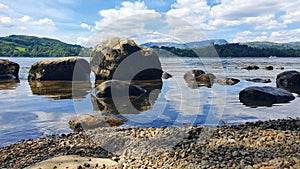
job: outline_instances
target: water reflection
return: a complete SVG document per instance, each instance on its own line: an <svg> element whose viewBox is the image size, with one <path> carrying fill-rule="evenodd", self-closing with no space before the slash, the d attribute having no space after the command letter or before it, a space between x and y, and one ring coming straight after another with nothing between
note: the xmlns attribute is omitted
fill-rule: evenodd
<svg viewBox="0 0 300 169"><path fill-rule="evenodd" d="M46 97L52 100L71 99L78 99L83 98L88 94L91 89L91 83L88 81L38 81L29 81L29 83L31 90L34 95L41 95Z"/></svg>
<svg viewBox="0 0 300 169"><path fill-rule="evenodd" d="M12 90L16 89L19 85L20 81L18 80L11 80L7 81L0 81L0 90Z"/></svg>
<svg viewBox="0 0 300 169"><path fill-rule="evenodd" d="M93 108L95 112L114 114L136 114L140 113L144 111L151 110L161 91L162 87L162 81L160 80L157 80L153 81L139 81L131 82L131 84L137 85L147 90L147 93L142 96L138 97L133 97L124 96L115 98L109 97L97 97L96 95L92 94L91 95L91 101L93 105Z"/></svg>

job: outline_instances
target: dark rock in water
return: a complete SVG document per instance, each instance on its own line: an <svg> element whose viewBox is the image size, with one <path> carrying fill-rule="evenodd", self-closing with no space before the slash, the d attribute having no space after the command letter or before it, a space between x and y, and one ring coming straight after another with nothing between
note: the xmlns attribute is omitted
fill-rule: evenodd
<svg viewBox="0 0 300 169"><path fill-rule="evenodd" d="M240 82L240 80L239 79L231 78L218 78L214 80L214 82L219 84L222 85L234 85Z"/></svg>
<svg viewBox="0 0 300 169"><path fill-rule="evenodd" d="M264 68L267 70L273 70L275 68L272 66L268 66Z"/></svg>
<svg viewBox="0 0 300 169"><path fill-rule="evenodd" d="M20 68L19 64L16 63L5 59L0 59L0 75L12 75L16 78L14 79L18 79L19 77L18 72L19 74L19 68ZM4 78L3 76L2 78Z"/></svg>
<svg viewBox="0 0 300 169"><path fill-rule="evenodd" d="M118 126L123 124L127 121L126 119L122 119L112 116L90 115L92 114L78 114L70 119L69 122L69 127L73 130L77 132L96 128L101 127L109 127Z"/></svg>
<svg viewBox="0 0 300 169"><path fill-rule="evenodd" d="M215 79L216 79L215 75L214 75L211 73L206 73L204 74L203 74L199 76L198 75L195 79L198 85L202 85L204 86L211 87L213 84Z"/></svg>
<svg viewBox="0 0 300 169"><path fill-rule="evenodd" d="M97 86L94 91L96 96L99 97L108 97L129 96L139 96L144 95L147 91L144 89L138 86L127 83L122 81L116 80L110 80L106 81Z"/></svg>
<svg viewBox="0 0 300 169"><path fill-rule="evenodd" d="M85 81L29 81L29 83L31 90L34 95L39 95L44 96L52 100L71 99L76 99L83 98L90 92L91 88L91 82Z"/></svg>
<svg viewBox="0 0 300 169"><path fill-rule="evenodd" d="M168 79L172 77L172 75L167 72L164 71L162 75L163 80L164 79Z"/></svg>
<svg viewBox="0 0 300 169"><path fill-rule="evenodd" d="M239 100L244 104L248 106L256 107L259 106L271 106L272 104L279 103L287 103L290 101L295 99L295 97L289 92L283 89L267 86L260 87L258 86L252 86L242 90L239 94Z"/></svg>
<svg viewBox="0 0 300 169"><path fill-rule="evenodd" d="M69 57L67 58L62 58L55 60L46 60L40 61L32 65L29 71L28 80L38 80L42 81L51 80L65 80L82 81L89 80L90 78L90 69L89 64L85 59L77 57Z"/></svg>
<svg viewBox="0 0 300 169"><path fill-rule="evenodd" d="M152 80L161 79L162 75L162 71L161 64L158 57L153 49L145 47L139 46L132 40L119 38L112 38L101 43L94 47L91 54L90 63L91 70L96 74L96 80Z"/></svg>
<svg viewBox="0 0 300 169"><path fill-rule="evenodd" d="M95 88L91 95L91 100L95 112L105 113L116 114L137 114L142 112L148 110L152 109L152 107L157 99L162 87L162 82L163 81L160 80L156 81L141 81L135 82L135 84L143 87L147 92L141 96L122 96L122 94L117 95L113 97L99 97L96 95L97 91ZM128 88L127 86L127 90L128 92Z"/></svg>
<svg viewBox="0 0 300 169"><path fill-rule="evenodd" d="M184 79L187 81L191 81L191 80L195 81L196 77L200 76L201 75L206 73L202 70L193 70L186 72L184 75Z"/></svg>
<svg viewBox="0 0 300 169"><path fill-rule="evenodd" d="M210 73L206 73L202 70L193 70L186 72L184 75L184 79L187 83L189 87L194 88L192 89L197 88L202 86L211 87L213 84L214 80L216 77L212 74Z"/></svg>
<svg viewBox="0 0 300 169"><path fill-rule="evenodd" d="M14 75L10 74L3 74L5 75L0 75L0 82L3 81L7 81L16 80L17 79Z"/></svg>
<svg viewBox="0 0 300 169"><path fill-rule="evenodd" d="M277 75L276 82L277 87L282 88L294 93L300 94L300 72L296 71L286 71Z"/></svg>
<svg viewBox="0 0 300 169"><path fill-rule="evenodd" d="M249 65L249 66L242 67L242 69L251 70L258 70L259 68L259 67L255 65L253 66Z"/></svg>
<svg viewBox="0 0 300 169"><path fill-rule="evenodd" d="M269 83L273 82L269 79L268 79L254 78L252 79L246 79L244 80L256 83Z"/></svg>

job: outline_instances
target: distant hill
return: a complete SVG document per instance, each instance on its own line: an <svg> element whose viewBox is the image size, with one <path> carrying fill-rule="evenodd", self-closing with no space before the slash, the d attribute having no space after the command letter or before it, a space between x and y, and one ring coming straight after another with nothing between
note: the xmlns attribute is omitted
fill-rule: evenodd
<svg viewBox="0 0 300 169"><path fill-rule="evenodd" d="M164 42L150 42L142 44L141 45L141 46L152 47L156 46L157 47L173 47L181 49L190 48L195 48L207 46L212 45L221 45L228 44L228 42L226 40L222 39L214 39L212 40L198 41L194 42L184 43Z"/></svg>
<svg viewBox="0 0 300 169"><path fill-rule="evenodd" d="M79 54L83 48L82 46L78 45L74 45L65 43L58 40L46 38L41 38L33 36L17 35L9 35L11 36L4 37L0 37L0 56L15 57L60 57L75 56L79 55Z"/></svg>
<svg viewBox="0 0 300 169"><path fill-rule="evenodd" d="M264 41L261 42L257 41L258 42L253 42L239 43L242 45L246 45L250 47L259 48L268 48L285 49L291 49L300 50L300 42L283 43L266 42Z"/></svg>

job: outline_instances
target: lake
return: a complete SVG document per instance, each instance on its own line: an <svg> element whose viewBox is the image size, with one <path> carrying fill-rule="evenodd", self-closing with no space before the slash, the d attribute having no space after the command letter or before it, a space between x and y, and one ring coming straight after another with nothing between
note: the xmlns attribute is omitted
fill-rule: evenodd
<svg viewBox="0 0 300 169"><path fill-rule="evenodd" d="M238 96L239 92L246 87L251 86L276 86L275 82L277 74L287 70L300 70L300 58L201 58L183 58L173 57L169 58L160 58L163 69L174 77L163 81L163 85L149 95L151 101L145 102L141 102L141 106L138 113L132 114L128 113L119 115L129 120L122 127L128 127L135 126L144 127L148 126L157 127L161 126L200 125L222 125L219 120L223 120L230 124L237 124L249 121L265 120L291 117L295 118L300 116L299 106L300 102L299 98L295 93L296 99L286 104L277 104L270 107L262 107L254 108L248 107L239 102ZM46 58L0 58L10 60L20 64L20 82L11 84L0 83L0 147L24 139L44 137L48 135L73 132L69 129L68 120L77 114L84 114L111 113L110 104L106 102L101 105L92 98L91 91L93 87L93 82L84 85L77 89L74 84L65 82L54 82L46 84L42 82L28 83L27 78L28 72L32 64ZM204 87L192 88L183 80L183 75L188 71L194 69L201 69L214 74L218 77L230 77L240 79L240 83L232 86L215 84L210 88ZM247 78L259 78L270 79L272 83L255 83L246 81ZM251 71L240 68L250 65L258 65L260 69ZM274 70L269 71L263 68L269 66L274 66ZM94 80L92 74L90 79ZM101 110L99 106L105 107ZM284 70L279 69L284 66Z"/></svg>

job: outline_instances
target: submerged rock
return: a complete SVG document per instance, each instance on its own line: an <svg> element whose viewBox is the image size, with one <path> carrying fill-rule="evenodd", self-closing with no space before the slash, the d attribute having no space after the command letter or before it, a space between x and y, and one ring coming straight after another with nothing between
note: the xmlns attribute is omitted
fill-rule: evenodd
<svg viewBox="0 0 300 169"><path fill-rule="evenodd" d="M286 71L277 75L276 82L277 87L282 88L294 93L300 94L300 72L296 71Z"/></svg>
<svg viewBox="0 0 300 169"><path fill-rule="evenodd" d="M78 114L70 119L69 121L69 125L71 129L77 132L81 131L86 130L92 129L100 127L109 127L118 126L123 124L127 121L126 119L122 119L112 116L90 115L92 114Z"/></svg>
<svg viewBox="0 0 300 169"><path fill-rule="evenodd" d="M269 79L253 78L251 79L246 79L246 81L257 83L269 83L273 82Z"/></svg>
<svg viewBox="0 0 300 169"><path fill-rule="evenodd" d="M231 78L218 78L214 80L214 82L219 84L222 85L234 85L240 82L240 80L239 79Z"/></svg>
<svg viewBox="0 0 300 169"><path fill-rule="evenodd" d="M101 43L94 47L91 54L90 63L91 70L96 74L96 80L113 80L111 79L120 80L150 80L161 79L162 75L162 71L161 64L158 57L153 49L145 47L139 46L132 40L120 38L112 38Z"/></svg>
<svg viewBox="0 0 300 169"><path fill-rule="evenodd" d="M259 87L261 86L250 86L252 87L248 87L240 92L239 95L239 100L244 104L248 106L256 107L259 106L271 106L272 104L279 103L287 103L290 101L295 99L295 97L289 92L283 89L267 86Z"/></svg>
<svg viewBox="0 0 300 169"><path fill-rule="evenodd" d="M104 97L121 96L140 96L146 93L147 91L144 89L136 85L133 85L122 81L116 80L110 80L106 81L97 86L94 91L96 96L99 97Z"/></svg>
<svg viewBox="0 0 300 169"><path fill-rule="evenodd" d="M51 80L64 80L83 81L88 80L89 82L90 74L90 69L89 64L85 59L77 57L70 57L66 58L62 58L54 60L46 60L40 61L32 65L29 71L28 80L38 80L42 81Z"/></svg>
<svg viewBox="0 0 300 169"><path fill-rule="evenodd" d="M20 67L19 64L16 63L5 59L0 59L0 81L3 80L14 80L19 78L19 71Z"/></svg>
<svg viewBox="0 0 300 169"><path fill-rule="evenodd" d="M91 95L91 100L95 112L114 114L137 114L142 112L148 110L152 109L153 106L158 97L159 93L161 92L162 84L162 80L157 80L159 81L143 81L137 82L136 81L135 86L141 86L143 90L147 90L145 91L147 92L140 96L136 96L128 95L128 87L125 87L125 93L127 92L127 96L126 93L124 96L124 91L116 92L113 96L115 97L106 97L99 95L97 97L97 90L99 89L94 89L94 90ZM130 84L125 84L128 85Z"/></svg>

